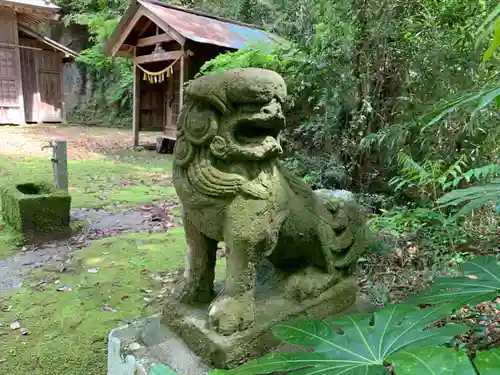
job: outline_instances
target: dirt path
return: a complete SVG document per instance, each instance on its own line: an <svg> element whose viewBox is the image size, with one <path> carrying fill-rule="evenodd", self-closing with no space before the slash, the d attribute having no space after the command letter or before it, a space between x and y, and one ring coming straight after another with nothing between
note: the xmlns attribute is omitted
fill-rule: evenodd
<svg viewBox="0 0 500 375"><path fill-rule="evenodd" d="M39 246L25 246L21 252L0 261L0 297L13 289L21 287L23 279L31 270L51 264L57 263L62 265L71 263L71 254L73 250L89 246L92 240L114 236L129 232L153 232L164 231L173 226L177 219L169 211L176 206L176 202L166 202L144 205L138 210L127 210L117 213L111 213L104 210L94 209L75 209L71 210L72 220L86 221L86 228L81 232L66 240L53 241Z"/></svg>
<svg viewBox="0 0 500 375"><path fill-rule="evenodd" d="M122 153L132 149L132 131L128 129L121 129L101 127L92 127L84 125L44 125L8 126L0 126L0 146L1 154L8 156L33 157L47 157L50 150L42 150L42 146L57 139L68 141L68 159L73 160L82 160L101 159L111 154ZM140 137L142 143L154 143L158 133L143 132Z"/></svg>

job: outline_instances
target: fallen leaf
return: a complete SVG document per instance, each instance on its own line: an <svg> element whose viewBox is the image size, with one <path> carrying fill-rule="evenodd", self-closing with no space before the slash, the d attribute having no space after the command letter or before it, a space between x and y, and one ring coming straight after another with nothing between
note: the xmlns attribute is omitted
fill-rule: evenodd
<svg viewBox="0 0 500 375"><path fill-rule="evenodd" d="M63 286L65 287L61 287L57 289L57 291L62 292L71 292L72 290L72 288L67 286Z"/></svg>
<svg viewBox="0 0 500 375"><path fill-rule="evenodd" d="M105 311L116 312L117 312L117 310L107 305L104 305L102 309Z"/></svg>

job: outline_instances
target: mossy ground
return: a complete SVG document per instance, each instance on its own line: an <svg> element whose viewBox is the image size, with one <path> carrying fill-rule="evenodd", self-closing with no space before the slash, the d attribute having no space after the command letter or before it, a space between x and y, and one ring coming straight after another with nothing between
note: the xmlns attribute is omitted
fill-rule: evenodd
<svg viewBox="0 0 500 375"><path fill-rule="evenodd" d="M173 228L163 233L132 233L93 241L91 246L72 252L73 258L63 273L58 265L49 265L29 275L22 289L0 298L0 374L19 375L85 375L106 373L107 339L110 330L131 319L152 314L158 306L147 307L147 299L153 296L159 285L152 275L184 266L186 244L182 228ZM68 139L70 152L78 156L68 162L70 193L72 197L72 208L103 208L109 211L133 208L139 205L175 197L175 192L170 183L171 161L169 156L143 151L139 152L125 148L123 139L107 140L114 131L106 130L105 136L79 133L71 135L72 129L52 128L26 128L10 129L3 139L16 136L16 142L30 142L39 133L50 138ZM0 184L48 180L52 178L51 164L48 157L38 155L22 156L14 146L9 154L4 147L0 151ZM20 250L22 238L3 223L0 211L0 260ZM16 318L30 333L24 337L19 330L11 330L10 325ZM218 262L217 277L223 275L224 263ZM56 289L70 285L72 292L61 292ZM102 310L103 305L110 305L116 312ZM102 151L102 146L113 143L113 148ZM98 268L98 273L89 273L88 268ZM81 137L92 144L82 146ZM174 216L180 216L180 209L175 209ZM26 146L27 150L37 150Z"/></svg>
<svg viewBox="0 0 500 375"><path fill-rule="evenodd" d="M135 233L94 241L91 247L74 252L75 269L68 273L60 273L55 266L53 270L46 269L33 274L27 284L35 285L41 280L60 280L56 285L52 282L42 285L43 291L37 291L28 287L2 300L3 309L10 311L1 313L0 324L0 366L2 374L17 375L35 375L106 374L106 341L110 330L135 317L151 314L153 310L147 310L145 298L152 297L148 292L159 287L151 276L168 269L184 266L185 242L182 228L173 228L167 233ZM17 318L22 327L29 330L29 336L21 336L19 330L11 330L9 326ZM56 290L64 286L72 287L72 292L60 292ZM103 311L102 305L109 305L118 312ZM88 268L98 268L98 273L89 273Z"/></svg>

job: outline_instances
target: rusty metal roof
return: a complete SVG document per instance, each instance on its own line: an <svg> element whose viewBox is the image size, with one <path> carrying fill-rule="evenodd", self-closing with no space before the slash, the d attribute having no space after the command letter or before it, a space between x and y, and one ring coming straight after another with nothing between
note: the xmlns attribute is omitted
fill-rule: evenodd
<svg viewBox="0 0 500 375"><path fill-rule="evenodd" d="M240 49L251 43L271 43L280 39L277 36L267 32L255 26L243 24L231 20L218 18L179 8L151 1L138 0L138 3L147 9L152 12L180 34L186 38L196 42L211 44L234 49Z"/></svg>

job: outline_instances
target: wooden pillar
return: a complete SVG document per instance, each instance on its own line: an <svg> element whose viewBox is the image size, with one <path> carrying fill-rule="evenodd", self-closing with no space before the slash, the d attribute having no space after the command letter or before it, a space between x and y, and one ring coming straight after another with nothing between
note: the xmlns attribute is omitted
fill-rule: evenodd
<svg viewBox="0 0 500 375"><path fill-rule="evenodd" d="M18 119L21 124L25 123L25 110L22 80L21 55L19 47L15 47L15 69L17 72L17 83L16 81L18 92L18 101L20 110L19 111L19 115ZM17 20L14 15L13 22L15 26L14 39L14 45L19 45L18 25Z"/></svg>
<svg viewBox="0 0 500 375"><path fill-rule="evenodd" d="M65 93L64 76L64 71L65 73L63 58L64 56L61 52L59 55L61 59L60 70L60 75L61 97L61 123L66 124L67 124L67 110Z"/></svg>
<svg viewBox="0 0 500 375"><path fill-rule="evenodd" d="M184 62L185 58L184 53L184 46L182 46L181 49L182 55L180 59L180 79L179 98L179 111L182 111L183 105L183 99L184 79L184 70L185 72Z"/></svg>
<svg viewBox="0 0 500 375"><path fill-rule="evenodd" d="M140 72L134 62L133 69L133 104L132 102L133 110L132 124L133 134L133 146L136 147L139 145L139 136L140 114ZM136 55L136 51L137 47L134 47L134 58Z"/></svg>

